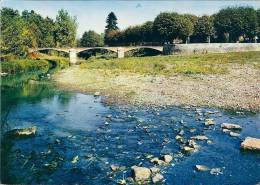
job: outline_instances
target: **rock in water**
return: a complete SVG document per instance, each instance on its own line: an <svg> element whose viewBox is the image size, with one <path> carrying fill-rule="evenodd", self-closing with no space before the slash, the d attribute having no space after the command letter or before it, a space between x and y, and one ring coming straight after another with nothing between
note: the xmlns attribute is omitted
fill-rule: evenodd
<svg viewBox="0 0 260 185"><path fill-rule="evenodd" d="M240 134L235 132L230 132L229 135L233 137L237 137L241 135Z"/></svg>
<svg viewBox="0 0 260 185"><path fill-rule="evenodd" d="M140 181L142 182L144 181L148 181L150 180L151 172L149 168L143 167L133 166L131 167L133 174L133 179L134 177L135 181L139 181L138 182Z"/></svg>
<svg viewBox="0 0 260 185"><path fill-rule="evenodd" d="M195 149L187 146L184 146L183 151L186 153L191 153L191 152L195 151Z"/></svg>
<svg viewBox="0 0 260 185"><path fill-rule="evenodd" d="M100 92L95 92L94 95L95 97L100 96Z"/></svg>
<svg viewBox="0 0 260 185"><path fill-rule="evenodd" d="M206 126L215 125L215 121L212 119L206 119L204 124L205 124Z"/></svg>
<svg viewBox="0 0 260 185"><path fill-rule="evenodd" d="M170 155L164 155L163 158L164 162L169 163L172 161L173 157Z"/></svg>
<svg viewBox="0 0 260 185"><path fill-rule="evenodd" d="M199 171L206 171L210 170L207 166L203 165L195 165L195 168Z"/></svg>
<svg viewBox="0 0 260 185"><path fill-rule="evenodd" d="M115 165L111 165L110 167L112 171L117 171L121 168L120 167Z"/></svg>
<svg viewBox="0 0 260 185"><path fill-rule="evenodd" d="M221 168L213 168L210 170L210 174L215 175L223 174L223 170L222 172Z"/></svg>
<svg viewBox="0 0 260 185"><path fill-rule="evenodd" d="M164 179L163 175L159 174L156 174L152 179L152 181L154 184L163 180Z"/></svg>
<svg viewBox="0 0 260 185"><path fill-rule="evenodd" d="M165 165L165 162L162 160L161 160L157 157L153 158L149 161L157 165Z"/></svg>
<svg viewBox="0 0 260 185"><path fill-rule="evenodd" d="M243 128L239 125L230 123L222 123L221 126L222 129L231 129L240 130Z"/></svg>
<svg viewBox="0 0 260 185"><path fill-rule="evenodd" d="M15 129L8 132L9 135L17 137L22 137L35 136L37 128L38 127L34 126L32 127L19 129Z"/></svg>
<svg viewBox="0 0 260 185"><path fill-rule="evenodd" d="M160 168L154 167L150 168L150 169L152 173L156 173L160 172Z"/></svg>
<svg viewBox="0 0 260 185"><path fill-rule="evenodd" d="M260 139L257 138L247 137L246 138L241 144L241 148L243 149L252 150L256 150L260 151Z"/></svg>
<svg viewBox="0 0 260 185"><path fill-rule="evenodd" d="M71 162L72 164L73 162L73 164L78 162L79 158L80 157L77 156L73 157L73 158Z"/></svg>
<svg viewBox="0 0 260 185"><path fill-rule="evenodd" d="M191 137L191 139L200 140L208 140L208 137L207 137L203 135L199 135Z"/></svg>

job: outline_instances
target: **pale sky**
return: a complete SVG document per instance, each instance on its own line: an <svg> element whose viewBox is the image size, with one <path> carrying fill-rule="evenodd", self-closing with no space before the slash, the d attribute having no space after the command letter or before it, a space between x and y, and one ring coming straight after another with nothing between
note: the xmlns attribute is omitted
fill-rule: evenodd
<svg viewBox="0 0 260 185"><path fill-rule="evenodd" d="M146 21L152 21L160 12L169 11L174 11L180 13L189 13L197 15L210 14L216 13L220 9L229 6L250 6L256 9L260 8L260 1L211 1L201 1L197 0L189 1L182 0L168 1L140 1L136 0L120 1L114 1L110 0L106 1L78 1L74 0L70 1L37 1L5 0L1 0L1 7L8 7L20 10L20 12L24 10L33 10L43 16L48 16L55 19L58 10L62 8L67 10L72 15L77 17L78 26L77 37L80 37L84 31L93 30L99 33L104 32L106 16L112 11L116 14L118 21L118 25L121 30L131 25L135 25L143 23Z"/></svg>

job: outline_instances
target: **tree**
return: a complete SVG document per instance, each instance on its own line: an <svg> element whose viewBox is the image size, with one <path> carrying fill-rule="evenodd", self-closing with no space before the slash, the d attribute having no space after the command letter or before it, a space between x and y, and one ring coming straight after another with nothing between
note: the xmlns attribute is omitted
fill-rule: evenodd
<svg viewBox="0 0 260 185"><path fill-rule="evenodd" d="M186 43L188 43L190 39L190 36L193 34L194 28L193 22L187 17L183 16L178 16L177 18L176 25L177 33L178 31L177 37L178 37L184 41L186 41Z"/></svg>
<svg viewBox="0 0 260 185"><path fill-rule="evenodd" d="M58 14L56 18L56 22L55 36L56 46L59 47L71 47L75 46L76 42L76 30L77 28L76 17L71 17L68 12L62 9L58 11Z"/></svg>
<svg viewBox="0 0 260 185"><path fill-rule="evenodd" d="M142 23L140 30L141 28L142 41L145 42L151 42L155 40L154 36L153 27L153 23L152 21L149 21L145 22L143 25Z"/></svg>
<svg viewBox="0 0 260 185"><path fill-rule="evenodd" d="M206 39L214 34L213 20L212 17L204 15L204 16L197 18L199 19L195 22L194 29L194 34L196 41L200 42L204 42L207 41Z"/></svg>
<svg viewBox="0 0 260 185"><path fill-rule="evenodd" d="M108 15L107 19L106 20L107 25L106 26L105 33L107 33L111 31L115 31L119 30L118 25L117 27L118 22L117 24L117 18L115 14L113 13L115 12L110 12Z"/></svg>
<svg viewBox="0 0 260 185"><path fill-rule="evenodd" d="M155 19L154 21L153 28L155 35L155 37L157 37L159 42L172 42L174 38L176 38L178 34L178 31L176 26L177 20L179 15L177 13L173 13L163 12L165 13L160 13Z"/></svg>
<svg viewBox="0 0 260 185"><path fill-rule="evenodd" d="M2 8L1 11L1 18L0 22L1 26L1 53L4 54L13 54L19 56L25 56L26 54L26 50L23 44L22 36L21 36L23 32L24 22L21 18L18 11L10 8Z"/></svg>
<svg viewBox="0 0 260 185"><path fill-rule="evenodd" d="M227 42L228 41L234 42L238 41L240 36L244 36L242 37L247 38L250 40L256 35L257 31L257 16L256 12L253 8L249 7L228 7L230 8L223 9L218 12L214 17L214 24L218 37L221 38L221 41L224 41L226 35Z"/></svg>
<svg viewBox="0 0 260 185"><path fill-rule="evenodd" d="M104 45L104 41L102 36L95 32L91 30L87 31L89 32L84 32L84 33L80 41L80 46L87 47L91 47L102 46Z"/></svg>
<svg viewBox="0 0 260 185"><path fill-rule="evenodd" d="M119 30L119 29L117 25L118 24L117 22L117 18L115 14L113 13L115 12L110 12L108 15L108 16L106 20L107 26L106 24L105 31L105 35L104 39L106 44L109 44L107 43L111 42L111 38L107 38L110 37L112 37L110 36L114 34L108 34L111 32L116 33L114 32Z"/></svg>

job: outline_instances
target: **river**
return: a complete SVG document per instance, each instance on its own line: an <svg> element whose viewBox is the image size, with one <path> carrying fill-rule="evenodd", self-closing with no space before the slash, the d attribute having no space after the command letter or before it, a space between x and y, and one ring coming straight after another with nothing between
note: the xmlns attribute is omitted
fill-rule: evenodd
<svg viewBox="0 0 260 185"><path fill-rule="evenodd" d="M147 167L155 166L150 162L150 156L158 157L170 153L174 159L169 165L160 166L161 172L165 180L162 184L176 185L189 184L227 184L252 185L260 182L260 153L244 151L240 150L240 143L247 136L260 137L260 113L255 113L236 111L231 111L211 108L187 107L163 107L159 108L113 105L105 104L102 97L95 97L91 95L61 91L44 77L39 81L38 75L25 75L3 79L1 90L2 95L1 102L1 129L2 133L1 144L1 175L2 183L31 184L115 184L120 180L131 176L131 166L135 165ZM196 141L200 147L197 152L186 154L181 151L182 144L174 138L179 134L186 142L191 136L202 135L207 136L211 142L203 141ZM23 128L37 125L37 132L35 136L21 139L4 137L6 131L16 128ZM219 125L224 122L235 123L243 127L239 137L232 137L222 131ZM220 173L212 174L208 171L198 171L193 167L198 164L220 169ZM216 122L216 126L204 126L204 120L208 118L212 118ZM111 165L125 166L124 169L114 172L110 169Z"/></svg>

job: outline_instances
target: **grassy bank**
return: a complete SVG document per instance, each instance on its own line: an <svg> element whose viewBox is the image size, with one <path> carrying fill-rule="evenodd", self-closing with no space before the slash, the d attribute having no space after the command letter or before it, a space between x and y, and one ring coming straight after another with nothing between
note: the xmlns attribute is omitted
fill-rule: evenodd
<svg viewBox="0 0 260 185"><path fill-rule="evenodd" d="M50 69L54 69L55 68L60 69L64 69L64 68L69 66L69 60L65 58L53 57L48 57L50 58L34 59L18 59L10 61L2 62L1 63L1 72L10 74L14 74L28 72L34 72L39 71L46 72Z"/></svg>
<svg viewBox="0 0 260 185"><path fill-rule="evenodd" d="M238 52L234 53L225 53L197 55L188 55L184 56L178 55L168 56L146 57L137 57L117 59L93 59L81 64L81 68L92 69L98 69L114 71L127 71L135 73L144 74L152 74L167 75L175 73L188 74L224 74L228 72L228 68L227 65L236 63L239 64L248 64L252 65L257 68L260 68L260 52Z"/></svg>

